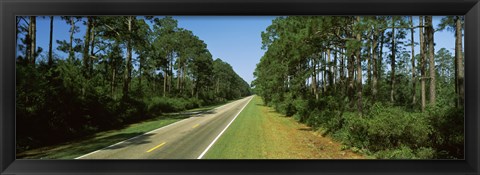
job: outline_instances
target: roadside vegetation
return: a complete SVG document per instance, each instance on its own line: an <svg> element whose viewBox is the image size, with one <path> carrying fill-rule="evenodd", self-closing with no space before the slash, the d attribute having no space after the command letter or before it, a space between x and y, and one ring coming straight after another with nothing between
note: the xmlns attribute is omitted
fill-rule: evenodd
<svg viewBox="0 0 480 175"><path fill-rule="evenodd" d="M116 17L102 16L94 17L58 16L54 17L18 16L17 21L16 96L16 148L18 154L31 149L59 144L83 138L96 137L95 134L103 131L120 129L130 124L165 117L164 123L138 130L134 133L141 133L153 127L159 127L174 120L162 114L219 104L251 94L249 84L236 74L230 65L220 59L213 59L205 43L190 31L177 26L177 21L171 17L131 16L120 16ZM49 48L38 47L36 39L37 19L50 21ZM61 34L55 31L54 20L61 20L70 28L69 33ZM94 145L95 149L126 137L117 137L108 142L100 142ZM69 40L53 40L60 35L69 35ZM58 48L52 48L53 41L59 44ZM85 26L85 30L80 33L79 25Z"/></svg>
<svg viewBox="0 0 480 175"><path fill-rule="evenodd" d="M359 159L365 157L346 149L339 144L328 137L323 137L304 124L301 124L291 118L276 112L270 107L264 105L261 97L255 96L207 153L203 159Z"/></svg>
<svg viewBox="0 0 480 175"><path fill-rule="evenodd" d="M463 55L462 46L463 16L450 16L442 18L438 27L432 24L432 16L371 16L367 17L341 16L294 16L276 18L261 36L265 53L258 64L254 73L255 79L252 83L255 93L261 96L265 104L272 107L279 112L320 131L324 135L329 135L345 144L346 148L379 158L386 159L464 159L464 122L463 109L464 94ZM434 32L445 29L451 31L455 38L455 53L443 48L435 50ZM417 44L420 49L415 51Z"/></svg>

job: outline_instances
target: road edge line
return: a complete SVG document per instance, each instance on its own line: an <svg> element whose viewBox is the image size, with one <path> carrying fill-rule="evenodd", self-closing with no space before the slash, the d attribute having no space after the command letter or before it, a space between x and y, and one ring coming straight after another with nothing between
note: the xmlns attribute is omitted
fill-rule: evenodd
<svg viewBox="0 0 480 175"><path fill-rule="evenodd" d="M243 110L250 102L254 97L253 95L250 99L242 108L236 115L222 131L217 136L209 145L201 154L197 159L202 159L203 157L213 145L227 129L233 122Z"/></svg>
<svg viewBox="0 0 480 175"><path fill-rule="evenodd" d="M191 117L189 117L176 122L174 122L170 124L153 130L133 137L119 142L108 146L91 152L77 157L73 159L80 159L82 158L98 152L107 148L109 148L120 144L125 142L139 137L150 133L155 132L161 129L166 128L172 125L177 124L190 118ZM218 109L218 108L226 106L226 105L230 103L228 103L221 106L214 108L214 110ZM242 109L243 111L243 108Z"/></svg>
<svg viewBox="0 0 480 175"><path fill-rule="evenodd" d="M95 153L105 149L108 148L115 146L130 140L140 137L153 132L157 131L161 129L166 128L175 124L177 124L190 118L186 118L179 121L175 122L174 122L170 124L153 130L133 137L119 142L108 146L91 152L81 156L74 158L75 159L80 159L87 156Z"/></svg>

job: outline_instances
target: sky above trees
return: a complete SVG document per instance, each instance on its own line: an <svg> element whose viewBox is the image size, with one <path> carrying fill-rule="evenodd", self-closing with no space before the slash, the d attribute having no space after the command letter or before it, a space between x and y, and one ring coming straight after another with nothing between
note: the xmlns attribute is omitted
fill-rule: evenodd
<svg viewBox="0 0 480 175"><path fill-rule="evenodd" d="M260 33L266 29L275 17L273 16L173 16L178 22L179 27L185 28L191 31L202 40L206 43L214 59L219 58L230 64L233 68L246 82L250 83L254 78L252 74L257 64L265 51L261 49L261 38ZM49 32L49 17L44 18L40 17L37 20L37 45L45 50L39 57L40 60L46 60L48 52ZM454 36L453 32L445 30L435 32L435 51L441 48L445 48L453 53L454 49ZM69 27L58 15L53 23L55 27L53 37L54 40L68 40ZM85 25L79 23L79 32L75 34L75 38L83 38L86 29ZM440 22L441 16L433 16L433 25L436 27ZM55 54L60 55L65 58L64 54L54 49ZM58 44L54 41L53 48L57 48ZM414 18L414 23L418 23L418 18ZM418 35L415 35L415 41L418 41ZM415 49L419 51L418 44ZM405 49L410 52L410 47Z"/></svg>

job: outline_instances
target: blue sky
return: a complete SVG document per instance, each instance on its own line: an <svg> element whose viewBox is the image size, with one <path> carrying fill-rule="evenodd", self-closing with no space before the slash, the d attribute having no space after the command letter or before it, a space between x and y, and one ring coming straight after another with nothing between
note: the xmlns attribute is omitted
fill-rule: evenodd
<svg viewBox="0 0 480 175"><path fill-rule="evenodd" d="M246 82L250 83L253 79L253 72L257 64L265 51L261 49L261 39L260 35L270 24L275 17L269 16L178 16L173 17L178 20L178 26L192 31L196 35L205 42L214 59L219 58L230 64L233 68ZM47 54L49 38L49 18L37 17L37 45L44 49L43 55ZM453 55L454 51L454 33L447 31L435 32L435 52L442 48L447 48ZM54 26L54 40L68 40L69 36L69 26L63 21L59 17L55 17ZM79 21L80 31L74 37L83 39L85 32L84 24ZM435 28L442 17L433 17ZM57 46L54 41L54 52L59 55L65 55L55 49ZM415 41L418 42L418 29L415 35ZM418 17L414 17L414 23L418 25ZM418 53L419 48L417 45L414 52ZM406 47L406 51L410 51L410 47ZM388 53L388 48L383 50ZM407 40L411 36L407 34Z"/></svg>

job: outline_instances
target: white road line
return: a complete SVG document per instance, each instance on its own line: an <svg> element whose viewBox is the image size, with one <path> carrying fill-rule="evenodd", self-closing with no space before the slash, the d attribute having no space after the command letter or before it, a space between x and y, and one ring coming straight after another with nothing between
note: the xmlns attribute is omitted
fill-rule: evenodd
<svg viewBox="0 0 480 175"><path fill-rule="evenodd" d="M73 159L80 159L82 158L98 152L105 149L115 146L130 140L143 136L150 133L155 132L161 129L166 128L173 125L177 124L183 121L185 121L191 118L187 118L182 120L181 120L170 124L156 129L140 135L122 141L106 147L100 149L86 154L75 158ZM228 103L213 109L218 109L227 105L231 103Z"/></svg>
<svg viewBox="0 0 480 175"><path fill-rule="evenodd" d="M170 124L156 129L140 135L136 136L120 142L114 144L100 149L84 155L80 156L74 159L79 159L95 153L105 149L108 148L112 147L125 142L131 140L145 135L150 133L158 131L158 130L166 128L182 122L183 121L185 121L190 118L186 118L186 119L181 120Z"/></svg>
<svg viewBox="0 0 480 175"><path fill-rule="evenodd" d="M210 144L201 154L197 159L202 159L202 158L211 147L218 139L226 130L233 122L243 110L249 103L253 98L252 96L250 99L242 108L236 115L229 123L219 134Z"/></svg>

